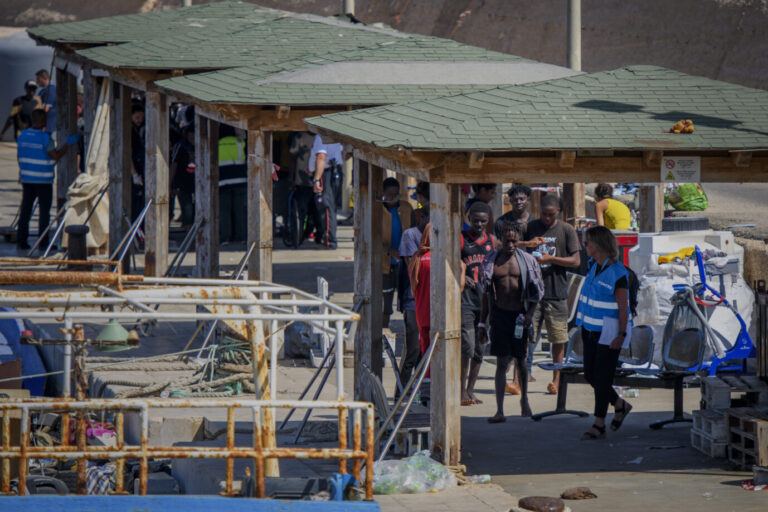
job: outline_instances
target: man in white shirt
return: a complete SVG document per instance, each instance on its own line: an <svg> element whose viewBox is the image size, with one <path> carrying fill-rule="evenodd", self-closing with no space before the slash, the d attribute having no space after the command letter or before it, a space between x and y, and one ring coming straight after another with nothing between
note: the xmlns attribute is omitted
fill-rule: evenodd
<svg viewBox="0 0 768 512"><path fill-rule="evenodd" d="M341 144L324 144L320 136L316 134L312 148L308 166L310 170L314 170L313 189L315 196L315 201L317 216L316 222L319 235L315 240L323 247L329 249L336 249L337 245L336 230L337 226L336 215L336 202L332 185L333 172L335 167L341 165L343 161L342 148Z"/></svg>

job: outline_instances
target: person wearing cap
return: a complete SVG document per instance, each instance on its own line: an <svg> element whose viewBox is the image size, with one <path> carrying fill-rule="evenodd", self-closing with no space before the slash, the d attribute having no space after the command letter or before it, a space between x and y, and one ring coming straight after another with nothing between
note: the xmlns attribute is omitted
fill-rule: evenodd
<svg viewBox="0 0 768 512"><path fill-rule="evenodd" d="M35 97L35 92L38 86L34 81L30 80L24 83L24 88L25 94L14 98L9 116L0 132L0 140L13 122L14 129L14 139L17 140L22 130L28 128L32 125L31 120L31 115L34 109L37 107L38 103Z"/></svg>

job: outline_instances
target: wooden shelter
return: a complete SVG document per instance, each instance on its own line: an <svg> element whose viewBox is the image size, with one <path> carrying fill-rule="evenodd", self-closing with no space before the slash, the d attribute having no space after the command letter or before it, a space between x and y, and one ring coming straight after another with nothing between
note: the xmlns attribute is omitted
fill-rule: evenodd
<svg viewBox="0 0 768 512"><path fill-rule="evenodd" d="M381 177L387 168L430 182L432 256L431 261L431 335L439 334L431 375L433 453L442 454L445 463L458 464L460 455L459 373L460 349L459 237L463 212L459 183L566 183L572 195L587 182L634 182L646 184L642 190L643 232L660 230L662 198L658 183L662 181L662 160L675 155L700 164L700 182L768 182L768 92L697 77L653 66L635 66L615 70L515 86L497 87L478 92L322 116L306 120L311 130L329 139L354 145L356 170L355 247L355 295L369 300L370 308L364 309L355 362L371 366L381 359L381 342L375 334L381 332L381 285L375 278L381 256L369 248L381 246L380 209L375 207L375 199L381 195ZM680 118L693 120L695 133L670 133L670 129Z"/></svg>
<svg viewBox="0 0 768 512"><path fill-rule="evenodd" d="M209 208L196 208L196 217L202 226L196 238L198 276L218 276L218 125L223 122L248 131L248 242L259 242L248 267L250 279L272 280L272 183L271 132L306 130L303 118L362 107L481 90L493 84L510 84L570 75L573 71L434 37L408 34L385 28L374 28L341 19L291 13L242 2L221 2L173 10L50 25L29 29L33 39L55 47L60 116L59 131L62 135L75 132L75 80L81 69L84 74L86 137L95 111L99 78L117 83L112 101L110 173L110 247L116 246L127 228L123 211L130 212L130 97L132 89L143 91L146 97L146 198L153 201L145 222L146 240L145 275L162 275L167 268L168 252L169 185L168 106L174 99L196 105L196 202ZM63 197L76 172L73 154L59 164L58 197ZM381 63L388 63L387 74L382 75Z"/></svg>

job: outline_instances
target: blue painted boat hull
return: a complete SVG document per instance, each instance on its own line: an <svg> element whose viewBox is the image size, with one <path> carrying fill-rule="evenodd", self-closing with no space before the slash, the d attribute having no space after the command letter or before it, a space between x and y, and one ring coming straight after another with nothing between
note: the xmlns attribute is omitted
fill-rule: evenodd
<svg viewBox="0 0 768 512"><path fill-rule="evenodd" d="M38 495L18 497L0 497L0 510L12 510L16 512L39 512L43 510L67 510L83 512L165 512L173 510L182 510L186 512L209 512L220 510L231 512L294 512L298 511L319 512L380 512L379 503L372 501L296 501L242 498L230 498L211 496L67 496Z"/></svg>

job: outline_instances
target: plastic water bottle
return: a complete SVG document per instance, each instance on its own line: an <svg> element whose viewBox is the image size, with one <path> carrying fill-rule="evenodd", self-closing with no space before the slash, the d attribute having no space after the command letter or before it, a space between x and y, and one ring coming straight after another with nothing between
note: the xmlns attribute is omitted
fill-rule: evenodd
<svg viewBox="0 0 768 512"><path fill-rule="evenodd" d="M519 339L523 338L524 326L525 317L522 313L517 316L514 332L514 338Z"/></svg>

